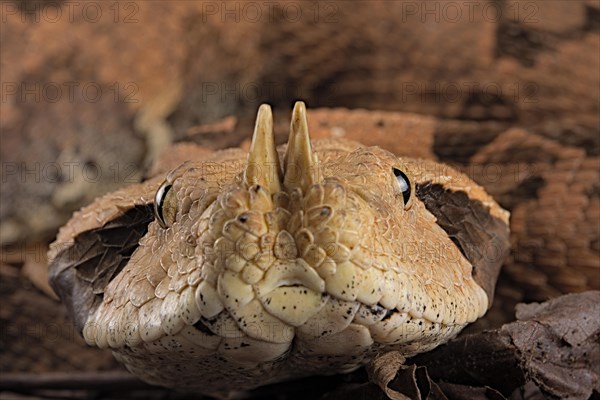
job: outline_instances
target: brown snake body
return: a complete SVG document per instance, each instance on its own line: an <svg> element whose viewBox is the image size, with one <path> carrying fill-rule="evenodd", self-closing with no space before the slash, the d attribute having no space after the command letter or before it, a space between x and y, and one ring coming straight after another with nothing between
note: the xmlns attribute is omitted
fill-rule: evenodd
<svg viewBox="0 0 600 400"><path fill-rule="evenodd" d="M158 176L100 198L80 211L61 230L49 253L51 283L69 307L88 344L110 349L134 374L151 383L225 397L229 392L308 375L351 371L370 361L377 353L395 349L408 356L427 351L457 335L464 326L482 316L491 304L495 279L508 247L508 214L483 189L464 175L444 165L421 159L400 158L379 148L341 140L310 141L303 102L295 105L288 145L275 148L270 107L260 107L249 155L238 148L217 152L202 159L187 161L164 177Z"/></svg>

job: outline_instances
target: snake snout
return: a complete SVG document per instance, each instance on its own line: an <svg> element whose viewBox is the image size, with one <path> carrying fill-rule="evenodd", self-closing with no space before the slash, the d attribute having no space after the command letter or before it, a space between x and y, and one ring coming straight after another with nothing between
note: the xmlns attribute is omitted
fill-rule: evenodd
<svg viewBox="0 0 600 400"><path fill-rule="evenodd" d="M301 259L287 261L276 261L267 271L263 280L256 285L256 290L259 295L265 295L281 287L290 287L295 286L307 288L317 292L323 292L325 289L325 284L322 278L318 275L314 269Z"/></svg>
<svg viewBox="0 0 600 400"><path fill-rule="evenodd" d="M325 282L314 269L301 259L285 261L277 261L268 269L263 280L255 286L256 293L264 308L272 315L293 326L300 326L319 311L325 303L327 298L325 294Z"/></svg>

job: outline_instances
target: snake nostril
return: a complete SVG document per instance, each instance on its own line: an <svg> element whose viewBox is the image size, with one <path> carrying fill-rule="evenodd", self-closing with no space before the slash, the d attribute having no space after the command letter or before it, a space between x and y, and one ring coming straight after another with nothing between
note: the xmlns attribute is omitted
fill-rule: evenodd
<svg viewBox="0 0 600 400"><path fill-rule="evenodd" d="M188 234L186 237L185 241L189 244L192 245L196 244L197 238L197 236L193 234Z"/></svg>
<svg viewBox="0 0 600 400"><path fill-rule="evenodd" d="M320 216L325 217L327 217L331 215L331 208L329 207L323 207L320 212Z"/></svg>

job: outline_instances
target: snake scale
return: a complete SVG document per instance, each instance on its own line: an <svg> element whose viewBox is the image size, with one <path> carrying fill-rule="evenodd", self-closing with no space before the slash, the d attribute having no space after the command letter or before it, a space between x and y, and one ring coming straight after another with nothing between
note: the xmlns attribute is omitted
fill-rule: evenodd
<svg viewBox="0 0 600 400"><path fill-rule="evenodd" d="M397 157L388 151L340 139L310 140L304 103L298 101L294 108L287 146L275 147L271 109L266 105L260 106L249 152L232 148L184 162L172 171L106 195L76 213L61 230L49 253L51 284L67 306L88 344L109 349L131 372L150 383L219 396L272 383L310 375L349 372L369 362L376 354L394 349L407 356L430 350L458 334L465 326L483 315L491 305L494 283L508 247L508 214L478 185L450 167L432 161Z"/></svg>

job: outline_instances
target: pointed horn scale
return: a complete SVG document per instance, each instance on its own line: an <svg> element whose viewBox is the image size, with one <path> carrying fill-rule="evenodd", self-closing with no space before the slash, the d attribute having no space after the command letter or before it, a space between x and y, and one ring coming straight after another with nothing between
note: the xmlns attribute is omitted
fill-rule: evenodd
<svg viewBox="0 0 600 400"><path fill-rule="evenodd" d="M312 150L308 129L306 112L306 108L304 102L296 102L293 110L289 137L286 151L284 159L284 186L288 189L299 187L304 191L315 182L315 177L317 161L316 155Z"/></svg>
<svg viewBox="0 0 600 400"><path fill-rule="evenodd" d="M244 181L249 186L258 184L268 189L272 193L281 192L281 176L279 159L274 140L272 111L270 105L264 104L259 107L258 112L246 167L244 173Z"/></svg>

